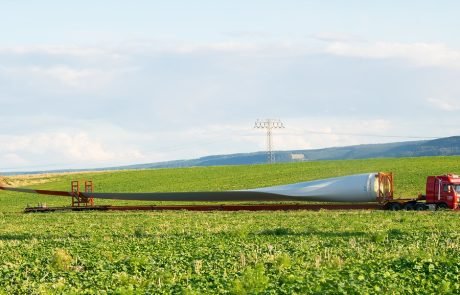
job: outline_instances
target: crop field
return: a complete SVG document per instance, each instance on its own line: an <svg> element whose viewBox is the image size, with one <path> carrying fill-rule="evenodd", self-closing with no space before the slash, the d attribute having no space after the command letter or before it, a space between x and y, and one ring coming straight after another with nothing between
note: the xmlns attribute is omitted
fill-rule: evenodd
<svg viewBox="0 0 460 295"><path fill-rule="evenodd" d="M76 212L33 214L21 213L27 204L46 203L50 206L69 205L70 199L0 191L0 294L295 294L460 294L460 214L451 211L429 212L342 211L248 212ZM109 172L7 178L2 181L35 188L69 190L70 179L93 179L97 192L186 191L223 190L250 188L366 172L391 171L395 172L396 196L411 197L423 192L426 175L449 173L460 173L460 157L433 157L427 158L383 159L312 162L289 164ZM96 204L144 204L148 202L96 200Z"/></svg>

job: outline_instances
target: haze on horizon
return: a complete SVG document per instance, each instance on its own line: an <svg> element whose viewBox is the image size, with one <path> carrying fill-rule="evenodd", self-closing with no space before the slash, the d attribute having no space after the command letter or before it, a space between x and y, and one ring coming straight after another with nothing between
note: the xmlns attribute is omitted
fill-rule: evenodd
<svg viewBox="0 0 460 295"><path fill-rule="evenodd" d="M73 2L51 1L0 1L0 25L2 32L0 43L0 171L84 168L102 167L200 157L208 155L265 150L264 132L252 128L256 118L280 118L287 128L275 131L275 148L279 150L304 149L411 140L415 137L441 137L458 135L460 122L460 40L458 36L460 3L456 1L321 1L240 1L126 1L81 1Z"/></svg>

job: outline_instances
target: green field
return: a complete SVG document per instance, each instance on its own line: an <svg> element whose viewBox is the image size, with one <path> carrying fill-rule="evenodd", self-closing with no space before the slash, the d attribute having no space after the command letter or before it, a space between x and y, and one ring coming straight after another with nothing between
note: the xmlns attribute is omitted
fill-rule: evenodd
<svg viewBox="0 0 460 295"><path fill-rule="evenodd" d="M82 294L142 294L147 293L182 294L212 294L217 293L240 294L353 294L381 293L444 294L460 293L460 215L454 212L321 211L275 212L96 212L32 214L23 214L22 210L28 204L68 205L71 201L66 198L40 196L2 191L0 197L0 294ZM315 162L291 164L153 170L42 176L31 179L8 179L13 183L21 183L36 188L69 190L70 179L93 179L96 191L116 192L133 191L182 191L221 190L251 188L366 172L391 171L395 172L396 196L413 197L424 191L425 176L449 172L460 173L460 157L436 157L430 158L384 159ZM123 204L128 202L120 201L95 200L97 204Z"/></svg>

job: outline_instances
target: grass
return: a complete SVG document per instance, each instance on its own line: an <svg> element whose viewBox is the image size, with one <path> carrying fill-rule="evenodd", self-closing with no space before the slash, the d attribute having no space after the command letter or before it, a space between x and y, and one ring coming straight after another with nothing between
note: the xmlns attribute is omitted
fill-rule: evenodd
<svg viewBox="0 0 460 295"><path fill-rule="evenodd" d="M225 212L95 212L36 214L20 213L27 203L45 202L51 205L68 205L70 199L14 193L0 192L0 294L141 294L145 293L166 294L350 294L404 293L437 294L460 293L460 251L459 214L452 212L394 212L372 211ZM34 183L31 187L68 190L71 179L93 179L97 191L152 191L219 190L248 188L365 172L395 171L396 189L402 196L413 196L423 191L426 175L459 172L459 157L435 157L429 158L385 159L319 162L288 164L133 171L54 176L46 183Z"/></svg>
<svg viewBox="0 0 460 295"><path fill-rule="evenodd" d="M241 166L146 170L90 173L54 175L44 175L34 178L29 187L46 189L65 190L70 190L70 180L78 180L91 179L95 184L95 192L159 192L182 191L216 191L252 188L297 182L358 173L385 171L393 171L395 176L395 197L414 197L424 192L426 176L448 173L460 173L460 157L423 157L417 158L380 159L311 162L288 164ZM4 212L19 212L28 204L35 206L39 202L51 205L68 205L71 201L61 198L12 193L0 192L0 197L4 196L0 210ZM151 202L107 201L95 201L99 204L152 204ZM18 181L13 178L11 182Z"/></svg>

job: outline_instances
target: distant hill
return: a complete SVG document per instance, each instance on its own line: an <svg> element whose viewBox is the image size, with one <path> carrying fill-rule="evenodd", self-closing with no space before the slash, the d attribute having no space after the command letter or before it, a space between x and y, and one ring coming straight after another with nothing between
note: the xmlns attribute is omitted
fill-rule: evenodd
<svg viewBox="0 0 460 295"><path fill-rule="evenodd" d="M281 151L275 152L276 162L292 162L305 161L328 160L363 159L368 158L409 157L432 156L437 156L460 155L460 136L450 137L431 140L392 143L380 144L370 144L309 150L301 150ZM245 153L225 155L219 155L202 157L197 159L173 161L116 167L116 169L136 169L159 168L185 167L198 166L235 165L260 164L267 162L267 156L266 152L257 152L253 153Z"/></svg>
<svg viewBox="0 0 460 295"><path fill-rule="evenodd" d="M305 161L330 160L362 159L371 158L392 158L411 157L460 155L460 136L456 136L431 140L403 142L380 144L369 144L308 150L277 151L275 154L276 162L283 163ZM90 171L117 170L136 169L169 168L201 166L245 165L267 163L267 152L255 152L253 153L244 153L224 155L217 155L209 156L188 160L181 160L133 165L94 169L60 170L47 171L45 172L67 172ZM1 173L5 175L19 174L42 173L46 171L28 172Z"/></svg>

